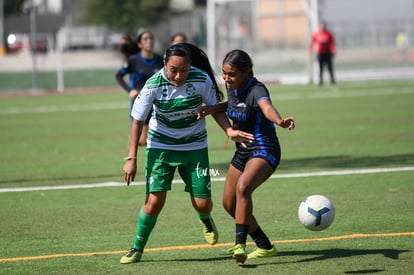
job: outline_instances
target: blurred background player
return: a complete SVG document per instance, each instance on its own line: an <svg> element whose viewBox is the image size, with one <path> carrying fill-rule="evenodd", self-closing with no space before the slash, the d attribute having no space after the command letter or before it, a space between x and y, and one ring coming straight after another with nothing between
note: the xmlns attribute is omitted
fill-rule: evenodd
<svg viewBox="0 0 414 275"><path fill-rule="evenodd" d="M312 34L312 40L310 46L310 53L312 54L316 51L317 58L319 65L319 85L322 89L323 85L323 71L325 66L327 66L329 72L331 84L335 88L336 83L334 73L333 59L335 55L336 51L336 45L332 34L326 27L326 23L323 21L319 21L319 30Z"/></svg>
<svg viewBox="0 0 414 275"><path fill-rule="evenodd" d="M180 43L187 42L187 38L185 34L183 33L174 33L176 34L172 35L170 42L170 45L174 45Z"/></svg>
<svg viewBox="0 0 414 275"><path fill-rule="evenodd" d="M148 31L143 31L138 36L136 42L127 43L127 38L123 47L121 45L121 51L126 58L126 62L117 72L115 77L120 86L129 94L130 100L130 105L129 114L131 113L133 104L136 98L148 79L156 72L163 67L163 58L154 52L154 37L152 33ZM147 118L141 135L139 139L139 145L146 145L146 141L148 129L148 123L151 115L151 111ZM124 78L129 73L129 83L126 82ZM131 43L137 45L138 50L137 51ZM130 115L130 121L132 124L132 118Z"/></svg>
<svg viewBox="0 0 414 275"><path fill-rule="evenodd" d="M399 33L398 31L396 38L396 42L397 48L399 52L399 58L400 62L404 61L406 58L407 53L408 49L408 39L407 35L404 31L400 31Z"/></svg>
<svg viewBox="0 0 414 275"><path fill-rule="evenodd" d="M119 46L119 50L123 57L123 63L126 63L128 58L132 55L136 54L139 52L139 48L136 41L128 34L126 33L124 34L123 34L120 40Z"/></svg>

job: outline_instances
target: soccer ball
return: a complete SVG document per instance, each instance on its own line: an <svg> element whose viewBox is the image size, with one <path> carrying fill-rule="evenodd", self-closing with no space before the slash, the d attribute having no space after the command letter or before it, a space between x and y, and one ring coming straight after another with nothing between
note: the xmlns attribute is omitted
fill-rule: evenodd
<svg viewBox="0 0 414 275"><path fill-rule="evenodd" d="M298 210L298 215L299 219L303 226L310 230L315 231L319 231L323 230L327 228L331 225L334 220L335 214L335 210L333 205L330 200L326 197L321 195L312 195L305 198L300 204Z"/></svg>

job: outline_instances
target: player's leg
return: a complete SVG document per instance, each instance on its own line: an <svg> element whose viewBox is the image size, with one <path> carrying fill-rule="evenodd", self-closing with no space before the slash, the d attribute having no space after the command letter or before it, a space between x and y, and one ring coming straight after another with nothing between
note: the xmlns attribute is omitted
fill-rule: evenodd
<svg viewBox="0 0 414 275"><path fill-rule="evenodd" d="M237 183L239 179L242 174L243 173L232 165L230 165L227 173L225 185L224 186L222 202L224 208L231 217L235 218L236 200L236 195ZM256 220L253 215L250 222L249 233L253 232L259 227Z"/></svg>
<svg viewBox="0 0 414 275"><path fill-rule="evenodd" d="M146 244L151 233L156 224L157 218L165 203L167 195L167 191L171 189L171 183L176 168L169 165L163 161L163 156L169 153L162 150L151 149L147 148L146 151L146 192L147 194L145 202L138 215L137 229L133 246L129 253L121 258L120 262L126 264L140 261L143 252Z"/></svg>
<svg viewBox="0 0 414 275"><path fill-rule="evenodd" d="M323 78L324 62L323 56L322 54L318 54L319 73L319 86L322 87L323 85Z"/></svg>
<svg viewBox="0 0 414 275"><path fill-rule="evenodd" d="M327 60L327 65L330 76L330 80L332 85L335 85L336 83L334 75L334 69L332 57L330 54Z"/></svg>
<svg viewBox="0 0 414 275"><path fill-rule="evenodd" d="M237 169L232 165L230 164L228 169L223 191L222 204L227 213L234 218L235 218L236 199L236 190L237 182L242 173L241 171Z"/></svg>
<svg viewBox="0 0 414 275"><path fill-rule="evenodd" d="M244 263L248 256L245 251L246 242L250 224L253 219L253 204L252 197L253 191L265 181L273 172L272 168L265 159L259 158L252 158L247 162L244 170L237 182L236 189L236 209L235 213L236 233L235 250L232 257L239 263Z"/></svg>
<svg viewBox="0 0 414 275"><path fill-rule="evenodd" d="M218 232L211 214L213 203L211 199L211 183L209 171L210 171L209 164L208 151L206 147L205 149L202 149L193 151L185 152L187 161L182 163L187 163L178 168L179 173L185 184L185 191L190 193L190 196L193 207L198 214L198 217L202 226L204 236L207 242L212 245L216 244L218 240Z"/></svg>
<svg viewBox="0 0 414 275"><path fill-rule="evenodd" d="M140 261L141 257L150 235L152 231L156 224L157 218L165 203L167 192L166 191L162 192L148 193L145 203L141 209L138 216L137 229L133 246L131 250L126 255L121 258L120 262L125 264L132 263Z"/></svg>

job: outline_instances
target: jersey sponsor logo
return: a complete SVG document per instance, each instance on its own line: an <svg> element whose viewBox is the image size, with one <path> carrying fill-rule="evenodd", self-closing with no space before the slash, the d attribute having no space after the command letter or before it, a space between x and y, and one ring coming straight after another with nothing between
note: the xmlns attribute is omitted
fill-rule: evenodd
<svg viewBox="0 0 414 275"><path fill-rule="evenodd" d="M229 117L233 120L242 121L246 121L247 119L247 114L244 112L238 112L234 110L228 110L227 113Z"/></svg>
<svg viewBox="0 0 414 275"><path fill-rule="evenodd" d="M177 112L169 114L164 114L164 117L170 118L174 118L191 117L196 116L196 111L194 110L189 110L185 112Z"/></svg>

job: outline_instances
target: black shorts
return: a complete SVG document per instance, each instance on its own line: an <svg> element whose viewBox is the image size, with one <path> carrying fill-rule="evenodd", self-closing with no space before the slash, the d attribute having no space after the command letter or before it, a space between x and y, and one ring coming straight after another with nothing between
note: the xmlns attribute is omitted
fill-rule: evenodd
<svg viewBox="0 0 414 275"><path fill-rule="evenodd" d="M253 145L249 144L247 148L244 148L240 145L237 146L237 149L232 159L231 164L237 169L242 172L244 171L246 164L250 159L255 158L261 158L267 161L274 171L275 171L280 162L281 153L280 146L278 142L275 143L268 146L258 145L259 144Z"/></svg>

